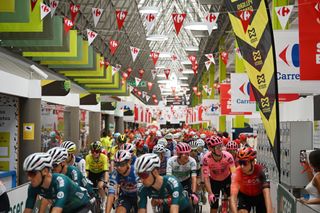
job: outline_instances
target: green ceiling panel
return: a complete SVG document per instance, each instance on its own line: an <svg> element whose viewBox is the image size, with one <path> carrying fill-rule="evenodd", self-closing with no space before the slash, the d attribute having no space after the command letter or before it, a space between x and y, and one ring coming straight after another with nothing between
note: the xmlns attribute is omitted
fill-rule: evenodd
<svg viewBox="0 0 320 213"><path fill-rule="evenodd" d="M38 0L36 5L35 6L34 10L30 13L29 17L29 21L24 23L23 22L19 22L9 23L11 22L0 23L0 32L42 32L43 30L43 23L40 18L40 4L42 1L43 0ZM26 0L22 0L24 1Z"/></svg>
<svg viewBox="0 0 320 213"><path fill-rule="evenodd" d="M85 84L83 85L87 88L94 89L92 88L98 89L96 88L106 89L110 89L119 88L120 86L120 79L119 74L118 72L114 74L113 78L113 82L111 83L102 83L102 84L98 82L97 82L90 84Z"/></svg>
<svg viewBox="0 0 320 213"><path fill-rule="evenodd" d="M77 45L81 45L82 46L82 40L80 36L77 39L77 31L75 30L73 30L69 32L70 34L69 51L55 52L46 52L48 51L40 52L34 52L36 51L30 52L23 52L23 56L26 57L59 57L63 58L68 57L77 57L78 52L77 49ZM38 60L34 58L33 58L33 60ZM42 60L42 58L39 59ZM82 47L80 48L82 49ZM80 52L82 52L81 50Z"/></svg>
<svg viewBox="0 0 320 213"><path fill-rule="evenodd" d="M113 90L111 89L87 89L88 92L92 93L101 94L110 95L125 96L129 96L130 94L126 84L123 84L120 89Z"/></svg>
<svg viewBox="0 0 320 213"><path fill-rule="evenodd" d="M8 12L2 12L0 8L0 23L1 22L28 22L31 9L30 5L30 1L26 0L21 1L17 0L0 0L0 6L1 8L2 2L6 2L2 5L7 4L13 3L15 4L15 8L14 11Z"/></svg>
<svg viewBox="0 0 320 213"><path fill-rule="evenodd" d="M78 81L77 82L82 84L99 83L112 83L113 81L112 71L109 66L105 71L103 76L97 76L98 78L74 78L74 81ZM82 76L85 77L85 75L88 75L89 73L85 74ZM71 77L73 76L67 75L65 75ZM74 76L72 77L76 77L78 76ZM92 75L89 76L92 77Z"/></svg>
<svg viewBox="0 0 320 213"><path fill-rule="evenodd" d="M17 5L15 0L0 0L0 10L1 14L3 12L13 13L14 12Z"/></svg>

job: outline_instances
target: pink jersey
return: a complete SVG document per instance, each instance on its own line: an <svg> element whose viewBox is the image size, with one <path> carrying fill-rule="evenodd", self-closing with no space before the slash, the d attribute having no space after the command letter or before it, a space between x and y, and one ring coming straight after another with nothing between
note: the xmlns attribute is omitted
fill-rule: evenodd
<svg viewBox="0 0 320 213"><path fill-rule="evenodd" d="M215 161L213 157L211 152L206 153L203 159L203 163L202 170L203 177L209 177L209 174L212 180L221 181L225 180L231 173L230 169L235 166L233 157L229 152L223 151L222 152L222 159L219 161Z"/></svg>

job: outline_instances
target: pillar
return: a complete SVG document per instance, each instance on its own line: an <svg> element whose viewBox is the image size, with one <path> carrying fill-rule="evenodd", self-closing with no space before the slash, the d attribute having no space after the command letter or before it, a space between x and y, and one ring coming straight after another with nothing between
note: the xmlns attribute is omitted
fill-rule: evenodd
<svg viewBox="0 0 320 213"><path fill-rule="evenodd" d="M101 113L99 112L89 112L89 134L88 139L89 137L89 143L91 143L95 141L100 140L101 132Z"/></svg>
<svg viewBox="0 0 320 213"><path fill-rule="evenodd" d="M65 112L64 115L64 138L65 142L67 140L71 141L75 143L77 147L77 153L83 148L85 148L81 146L85 146L85 144L81 144L80 137L80 123L79 121L80 111L79 107L67 107Z"/></svg>
<svg viewBox="0 0 320 213"><path fill-rule="evenodd" d="M119 116L115 116L115 132L118 132L122 134L124 133L124 124L123 117Z"/></svg>
<svg viewBox="0 0 320 213"><path fill-rule="evenodd" d="M116 131L114 130L115 122L115 117L114 115L106 114L105 117L105 129L107 132L108 133L110 132L112 134Z"/></svg>
<svg viewBox="0 0 320 213"><path fill-rule="evenodd" d="M27 177L23 171L23 163L26 157L33 153L41 151L41 99L20 99L20 131L19 155L19 160L18 165L19 163L18 178L19 184L27 183ZM23 123L30 123L34 124L34 140L23 140Z"/></svg>

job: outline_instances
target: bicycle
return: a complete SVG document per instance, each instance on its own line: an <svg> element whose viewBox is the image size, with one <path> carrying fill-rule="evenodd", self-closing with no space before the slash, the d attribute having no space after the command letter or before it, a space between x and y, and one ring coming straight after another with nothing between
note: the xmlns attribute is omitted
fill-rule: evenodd
<svg viewBox="0 0 320 213"><path fill-rule="evenodd" d="M92 206L92 209L93 213L100 213L104 212L104 209L102 205L102 200L99 193L99 188L95 187L93 187L93 194L90 194L91 198L90 202ZM108 183L103 180L100 180L104 183L103 187L106 194L107 196L108 187Z"/></svg>
<svg viewBox="0 0 320 213"><path fill-rule="evenodd" d="M228 213L229 205L229 199L227 195L224 191L225 190L221 190L220 193L219 197L215 199L218 199L219 200L219 204L217 212L220 213Z"/></svg>

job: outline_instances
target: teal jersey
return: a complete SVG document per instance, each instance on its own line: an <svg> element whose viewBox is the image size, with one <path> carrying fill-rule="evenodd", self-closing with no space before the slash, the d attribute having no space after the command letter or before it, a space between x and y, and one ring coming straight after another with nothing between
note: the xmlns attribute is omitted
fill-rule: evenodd
<svg viewBox="0 0 320 213"><path fill-rule="evenodd" d="M86 177L83 176L83 175L77 167L73 166L68 166L67 171L65 175L69 177L74 182L79 186L80 186L86 189L89 193L89 194L93 193L93 190L92 185L89 184Z"/></svg>
<svg viewBox="0 0 320 213"><path fill-rule="evenodd" d="M177 177L171 176L167 175L163 176L163 183L159 191L158 191L151 187L146 187L142 185L139 189L138 194L138 208L142 208L145 209L147 205L147 197L151 198L160 199L166 199L170 197L171 197L172 201L171 204L174 205L178 205L179 207L179 211L183 210L189 206L189 200L185 194L181 192L183 192L183 188L181 184L176 178ZM163 209L170 209L170 205L169 207L165 202L163 205Z"/></svg>
<svg viewBox="0 0 320 213"><path fill-rule="evenodd" d="M86 190L81 188L74 183L71 179L64 175L55 173L52 176L52 180L50 185L48 189L40 187L35 187L35 188L30 185L28 189L28 197L26 203L26 208L33 209L35 204L37 195L41 195L43 197L47 199L52 200L52 207L59 207L63 209L63 213L71 213L80 208L86 206L89 202L89 196Z"/></svg>

